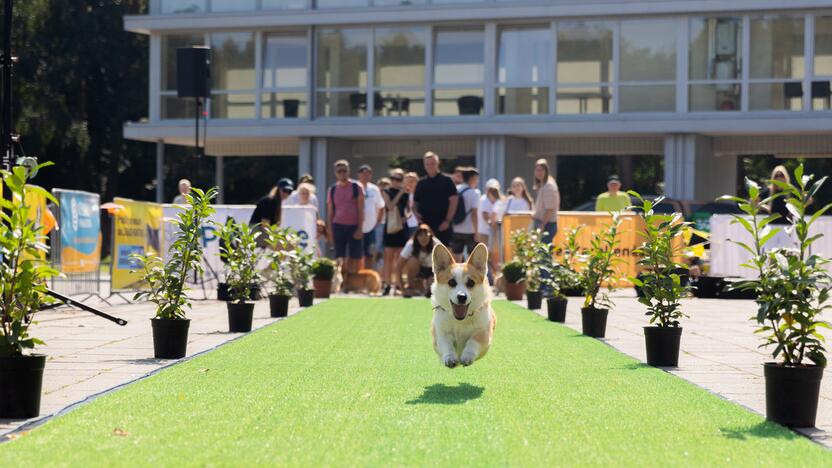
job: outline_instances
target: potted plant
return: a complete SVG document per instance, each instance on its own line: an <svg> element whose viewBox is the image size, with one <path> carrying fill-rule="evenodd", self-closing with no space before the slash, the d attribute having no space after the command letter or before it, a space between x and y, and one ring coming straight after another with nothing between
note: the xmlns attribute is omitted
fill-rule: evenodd
<svg viewBox="0 0 832 468"><path fill-rule="evenodd" d="M505 291L507 299L511 301L521 300L525 292L526 286L526 273L525 268L522 262L518 260L513 260L502 265L502 274L505 281Z"/></svg>
<svg viewBox="0 0 832 468"><path fill-rule="evenodd" d="M665 215L656 213L653 208L665 198L660 197L653 201L645 199L637 192L629 191L630 195L638 200L639 206L637 213L644 221L644 227L640 234L644 242L633 252L640 257L638 264L643 268L639 275L628 279L641 291L638 301L647 307L651 326L644 326L647 362L651 366L677 366L682 330L679 320L687 316L681 311L680 299L690 291L687 281L683 281L679 272L688 269L685 265L677 263L675 259L681 254L677 241L682 232L688 225L679 213Z"/></svg>
<svg viewBox="0 0 832 468"><path fill-rule="evenodd" d="M313 261L312 266L314 297L317 298L329 298L332 286L332 280L335 273L336 264L334 260L323 257Z"/></svg>
<svg viewBox="0 0 832 468"><path fill-rule="evenodd" d="M287 228L281 228L275 224L266 228L266 243L269 248L266 254L269 266L266 282L271 286L271 292L268 296L271 317L286 317L288 313L288 307L289 301L293 294L293 288L288 261L290 248L294 243L294 232Z"/></svg>
<svg viewBox="0 0 832 468"><path fill-rule="evenodd" d="M0 262L0 358L0 418L30 418L39 415L43 375L46 359L44 355L28 353L36 346L44 343L29 334L33 314L40 309L42 304L52 302L45 294L47 280L60 274L48 264L46 253L50 250L47 244L47 235L35 221L34 208L28 203L24 192L35 191L57 205L55 198L41 187L26 186L26 182L35 176L38 170L52 164L46 163L30 168L15 165L10 171L1 171L3 184L10 190L11 200L0 199L4 219L0 223L0 248L4 257Z"/></svg>
<svg viewBox="0 0 832 468"><path fill-rule="evenodd" d="M810 247L822 234L815 234L811 228L818 218L831 208L832 204L819 208L811 217L807 216L807 208L827 178L814 181L813 175L805 175L802 164L795 171L795 184L774 180L770 182L779 189L760 200L761 188L754 181L746 180L748 199L730 196L720 198L737 202L744 215L736 215L734 222L741 224L748 232L753 240L748 243L734 241L750 254L752 259L743 265L754 270L759 278L734 284L739 288L756 292L758 309L755 319L760 326L755 332L763 336L764 346L774 346L771 357L776 361L763 364L766 386L766 419L791 427L811 427L815 425L820 385L826 361L824 341L819 329L832 327L822 319L822 311L830 309L832 276L827 269L831 260L810 252ZM794 240L797 248L781 248L767 249L767 244L776 236L781 235L782 229L771 224L780 215L764 213L763 208L784 200L787 209L791 215L786 233Z"/></svg>
<svg viewBox="0 0 832 468"><path fill-rule="evenodd" d="M186 278L192 271L201 274L203 270L202 261L203 252L201 246L203 222L215 211L210 203L217 193L216 189L212 188L205 192L193 187L191 192L186 195L187 205L178 214L178 218L172 221L176 225L175 238L168 251L169 260L165 263L158 253L152 252L132 256L143 268L142 276L149 289L136 294L134 300L146 299L156 304L156 315L151 321L153 336L155 357L161 359L177 359L185 356L187 347L189 320L185 315L185 309L192 307L187 294Z"/></svg>
<svg viewBox="0 0 832 468"><path fill-rule="evenodd" d="M513 233L511 239L514 245L516 258L523 263L526 273L526 284L527 308L531 310L541 309L543 280L549 273L546 267L552 263L552 256L551 245L542 241L544 233L540 228L531 231L523 230L518 230Z"/></svg>
<svg viewBox="0 0 832 468"><path fill-rule="evenodd" d="M230 300L227 304L229 332L249 332L252 327L254 303L249 301L251 297L251 285L259 282L259 274L257 270L257 238L260 233L255 231L246 223L236 223L233 219L229 219L219 231L218 235L223 241L223 245L220 249L220 254L227 267L226 281L229 290Z"/></svg>
<svg viewBox="0 0 832 468"><path fill-rule="evenodd" d="M314 294L314 290L309 288L309 285L312 272L312 255L308 253L297 241L293 243L293 248L288 255L289 266L294 285L296 289L300 307L308 307L313 305Z"/></svg>
<svg viewBox="0 0 832 468"><path fill-rule="evenodd" d="M574 287L579 281L578 275L569 268L561 264L552 262L547 269L549 273L548 277L543 279L543 283L550 289L551 293L547 298L547 316L550 321L562 323L565 321L568 300L566 296L563 292L566 287Z"/></svg>
<svg viewBox="0 0 832 468"><path fill-rule="evenodd" d="M576 297L583 297L585 294L582 288L579 275L577 273L577 267L579 258L581 254L578 242L578 235L584 226L577 226L569 231L566 236L565 244L562 258L560 264L568 270L572 274L565 274L560 278L564 281L560 283L561 288L560 291L563 296Z"/></svg>
<svg viewBox="0 0 832 468"><path fill-rule="evenodd" d="M609 292L614 289L615 266L622 260L616 256L615 251L618 244L617 235L621 222L619 214L612 214L612 221L607 228L592 238L590 246L586 253L581 255L583 267L580 273L582 287L585 292L585 300L581 310L583 334L602 339L605 335L606 323L609 309L613 304L607 291L601 292L602 286L607 283Z"/></svg>

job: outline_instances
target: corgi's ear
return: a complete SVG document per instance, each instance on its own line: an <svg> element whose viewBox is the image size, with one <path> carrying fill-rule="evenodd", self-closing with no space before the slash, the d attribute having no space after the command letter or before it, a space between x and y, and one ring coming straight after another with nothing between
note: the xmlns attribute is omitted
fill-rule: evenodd
<svg viewBox="0 0 832 468"><path fill-rule="evenodd" d="M437 244L434 248L432 254L433 269L437 282L442 283L446 282L450 279L451 273L450 271L454 261L452 256L448 249L442 244Z"/></svg>
<svg viewBox="0 0 832 468"><path fill-rule="evenodd" d="M488 255L487 247L483 243L479 243L472 251L467 261L468 269L472 276L476 276L475 280L479 280L480 283L485 276L487 271Z"/></svg>

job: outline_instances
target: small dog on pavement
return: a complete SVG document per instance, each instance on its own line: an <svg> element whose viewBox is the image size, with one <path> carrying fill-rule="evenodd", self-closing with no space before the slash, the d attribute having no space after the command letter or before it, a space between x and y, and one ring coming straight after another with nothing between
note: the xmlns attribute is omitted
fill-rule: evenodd
<svg viewBox="0 0 832 468"><path fill-rule="evenodd" d="M455 263L451 254L444 245L439 244L434 247L432 255L435 280L431 288L434 313L431 328L434 349L445 366L453 368L460 364L467 366L484 356L489 351L496 322L496 317L491 307L491 291L487 279L488 250L484 244L480 243L472 251L466 263Z"/></svg>

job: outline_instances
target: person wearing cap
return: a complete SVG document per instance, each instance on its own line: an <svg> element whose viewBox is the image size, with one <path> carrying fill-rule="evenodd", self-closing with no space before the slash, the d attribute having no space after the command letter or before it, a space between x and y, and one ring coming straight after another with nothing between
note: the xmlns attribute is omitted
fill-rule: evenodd
<svg viewBox="0 0 832 468"><path fill-rule="evenodd" d="M374 263L376 239L376 227L381 219L385 204L380 191L379 187L371 182L373 174L372 168L368 164L364 164L359 167L358 174L358 180L364 191L364 218L362 226L363 236L363 244L364 268L374 269Z"/></svg>
<svg viewBox="0 0 832 468"><path fill-rule="evenodd" d="M272 188L269 193L258 201L255 209L250 219L249 224L253 226L258 225L267 226L269 225L280 224L281 218L281 207L282 203L291 193L293 189L293 184L291 180L287 178L282 178Z"/></svg>
<svg viewBox="0 0 832 468"><path fill-rule="evenodd" d="M610 212L618 212L626 209L632 205L631 200L628 194L621 191L621 183L618 175L611 175L608 179L607 185L608 191L599 195L596 200L595 211Z"/></svg>

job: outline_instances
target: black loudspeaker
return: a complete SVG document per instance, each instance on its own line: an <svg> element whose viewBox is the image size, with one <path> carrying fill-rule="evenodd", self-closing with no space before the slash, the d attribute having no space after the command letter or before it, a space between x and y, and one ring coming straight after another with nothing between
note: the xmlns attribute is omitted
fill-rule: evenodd
<svg viewBox="0 0 832 468"><path fill-rule="evenodd" d="M210 89L210 49L206 47L177 48L177 89L179 98L205 98L209 97Z"/></svg>

